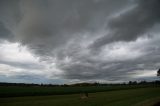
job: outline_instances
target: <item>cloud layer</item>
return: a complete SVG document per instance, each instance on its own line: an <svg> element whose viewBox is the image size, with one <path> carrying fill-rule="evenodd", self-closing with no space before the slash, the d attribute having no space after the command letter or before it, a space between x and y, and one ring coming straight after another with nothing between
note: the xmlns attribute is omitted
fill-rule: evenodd
<svg viewBox="0 0 160 106"><path fill-rule="evenodd" d="M129 0L123 0L119 1L111 0L64 0L60 1L44 0L32 0L22 1L17 0L13 1L6 0L2 0L0 4L0 50L2 51L0 54L0 67L1 69L0 74L3 76L10 76L20 79L38 78L37 80L50 83L55 80L59 82L90 81L116 81L141 80L143 79L148 80L152 80L156 78L153 75L160 66L160 54L159 56L160 48L159 26L160 4L159 0L139 0L135 1ZM27 48L20 51L19 48ZM45 77L41 78L44 73ZM16 70L20 70L17 74ZM5 82L6 78L3 78Z"/></svg>

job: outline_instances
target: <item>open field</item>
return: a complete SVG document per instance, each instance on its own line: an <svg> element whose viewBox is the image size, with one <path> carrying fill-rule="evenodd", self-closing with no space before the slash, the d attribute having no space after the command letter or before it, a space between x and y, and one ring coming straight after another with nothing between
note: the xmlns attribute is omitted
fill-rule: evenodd
<svg viewBox="0 0 160 106"><path fill-rule="evenodd" d="M113 85L109 86L73 86L75 87L71 86L66 87L62 86L51 87L37 86L0 86L0 97L10 97L27 96L34 96L51 95L57 95L72 94L88 92L89 93L101 92L108 91L120 90L131 89L141 88L152 87L156 87L153 85Z"/></svg>
<svg viewBox="0 0 160 106"><path fill-rule="evenodd" d="M145 87L147 88L142 88L121 90L117 90L102 92L93 93L89 93L89 98L81 99L81 94L75 94L63 95L37 96L16 97L0 98L0 106L154 106L152 105L160 101L160 87Z"/></svg>

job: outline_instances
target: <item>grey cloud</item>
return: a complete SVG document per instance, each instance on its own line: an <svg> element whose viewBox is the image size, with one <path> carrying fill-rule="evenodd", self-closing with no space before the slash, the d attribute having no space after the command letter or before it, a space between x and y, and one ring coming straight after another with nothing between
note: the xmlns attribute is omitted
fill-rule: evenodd
<svg viewBox="0 0 160 106"><path fill-rule="evenodd" d="M21 18L20 8L19 1L19 0L12 1L8 0L1 0L0 3L0 14L1 14L0 18L0 22L5 25L3 26L8 29L8 30L12 32L12 30L16 27L18 22L20 22Z"/></svg>
<svg viewBox="0 0 160 106"><path fill-rule="evenodd" d="M135 2L137 2L137 5L132 9L126 12L121 14L117 17L113 18L114 19L109 20L108 26L111 31L111 33L104 36L96 40L91 46L93 48L98 48L103 46L109 43L110 43L118 41L133 41L140 37L141 36L149 30L147 29L151 29L153 26L154 25L160 22L159 18L160 16L160 4L159 0L140 0Z"/></svg>
<svg viewBox="0 0 160 106"><path fill-rule="evenodd" d="M10 34L9 36L10 33L8 29L6 28L5 28L4 24L0 22L0 38L3 39L9 38Z"/></svg>
<svg viewBox="0 0 160 106"><path fill-rule="evenodd" d="M19 0L9 1L11 0L1 0L0 3L0 39L7 40L13 42L15 42L14 37L15 35L14 30L17 26L17 23L20 22L21 18L20 8L19 4Z"/></svg>
<svg viewBox="0 0 160 106"><path fill-rule="evenodd" d="M64 73L63 77L70 79L91 80L98 80L102 79L108 81L115 81L119 80L123 81L134 80L138 80L142 79L143 80L147 80L156 79L156 73L154 78L152 77L151 77L131 78L132 75L137 75L129 72L133 72L137 70L141 71L146 70L156 70L160 67L160 63L159 61L160 57L159 52L160 51L159 44L160 39L156 36L153 37L155 38L147 38L149 41L146 43L136 44L132 47L132 51L129 52L131 52L135 50L141 50L139 51L146 53L141 56L140 57L127 60L124 60L108 61L106 57L106 60L102 60L99 56L90 54L86 55L86 54L82 56L83 55L75 55L78 57L73 57L73 61L68 62L70 63L63 64L60 62L59 64L61 65L58 67L62 68L63 71L64 69Z"/></svg>
<svg viewBox="0 0 160 106"><path fill-rule="evenodd" d="M63 78L69 79L88 80L101 80L112 81L123 80L121 81L133 80L130 77L128 72L136 70L153 70L159 67L159 58L160 58L158 54L160 50L158 45L160 40L156 35L155 38L147 38L151 41L147 44L140 44L136 45L130 50L138 50L143 53L146 52L139 59L135 58L128 59L124 60L115 60L109 61L109 59L104 59L104 57L99 55L104 49L97 51L97 48L100 48L105 45L111 48L112 51L112 42L118 45L117 41L128 41L130 44L129 40L136 43L136 40L139 38L145 39L142 36L154 25L158 23L160 14L159 13L160 9L158 0L141 0L133 2L132 0L66 0L62 1L40 0L33 0L35 1L29 0L25 1L18 1L12 2L8 1L4 2L2 6L0 6L0 26L1 30L0 37L7 40L17 42L28 47L32 53L40 58L45 61L49 61L49 65L54 61L57 68L63 72L61 76ZM15 63L7 61L0 61L1 63L6 64L17 67L32 69L42 68L43 67L38 65L27 63ZM132 9L124 13L117 17L111 17L116 14L135 4L137 5ZM33 76L23 75L19 77L20 79L27 78L32 79ZM100 31L102 33L106 31L107 29L110 33L102 37L99 33ZM94 54L95 50L99 54ZM91 41L93 44L89 45ZM8 37L7 35L11 36L13 37Z"/></svg>
<svg viewBox="0 0 160 106"><path fill-rule="evenodd" d="M26 69L31 70L35 70L33 69L37 70L42 69L45 67L43 65L39 65L34 63L28 62L30 63L26 62L17 62L6 60L0 60L0 64L4 64L7 65L18 68Z"/></svg>
<svg viewBox="0 0 160 106"><path fill-rule="evenodd" d="M52 51L62 46L68 42L72 39L74 39L78 37L80 38L84 35L82 35L78 33L97 31L104 26L104 22L111 13L119 11L126 4L128 4L127 0L120 1L108 0L104 0L96 1L92 0L84 1L75 0L61 1L49 1L51 0L43 1L45 0L37 1L28 0L26 1L22 1L18 2L18 1L13 2L7 1L3 3L2 13L4 14L4 17L0 18L0 19L4 21L4 25L10 28L8 29L13 33L15 41L20 41L22 45L26 45L37 54L44 56L47 55L53 55ZM114 7L119 7L117 8Z"/></svg>

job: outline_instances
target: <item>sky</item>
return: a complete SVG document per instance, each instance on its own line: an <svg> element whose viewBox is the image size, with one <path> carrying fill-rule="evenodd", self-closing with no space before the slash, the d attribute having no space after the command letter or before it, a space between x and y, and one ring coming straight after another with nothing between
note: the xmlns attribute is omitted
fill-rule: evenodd
<svg viewBox="0 0 160 106"><path fill-rule="evenodd" d="M158 80L156 73L160 66L160 0L0 0L0 82L32 83L46 83L57 84L85 82L117 83L121 82L136 81L144 80L149 81Z"/></svg>

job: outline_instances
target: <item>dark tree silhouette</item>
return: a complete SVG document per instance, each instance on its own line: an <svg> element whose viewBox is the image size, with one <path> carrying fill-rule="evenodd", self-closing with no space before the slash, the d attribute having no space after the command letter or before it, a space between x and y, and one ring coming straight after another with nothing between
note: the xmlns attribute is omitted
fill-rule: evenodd
<svg viewBox="0 0 160 106"><path fill-rule="evenodd" d="M160 68L157 72L157 76L160 76Z"/></svg>

